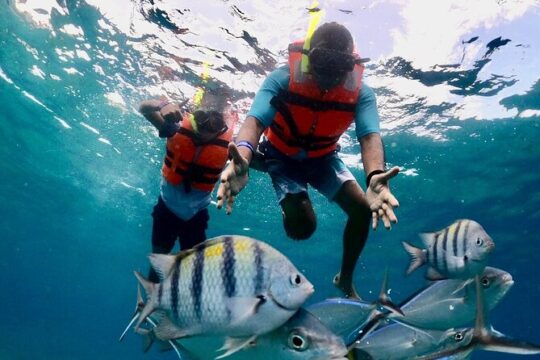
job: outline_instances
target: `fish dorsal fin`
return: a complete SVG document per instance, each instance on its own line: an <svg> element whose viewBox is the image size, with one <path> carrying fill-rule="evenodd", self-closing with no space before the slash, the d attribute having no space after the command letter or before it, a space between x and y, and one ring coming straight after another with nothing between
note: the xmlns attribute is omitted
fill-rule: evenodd
<svg viewBox="0 0 540 360"><path fill-rule="evenodd" d="M429 267L426 273L426 278L429 280L434 281L446 279L448 277L446 277L439 272L434 268L433 267Z"/></svg>
<svg viewBox="0 0 540 360"><path fill-rule="evenodd" d="M156 337L160 340L165 341L182 338L188 336L193 335L178 327L172 322L168 316L164 316L153 330Z"/></svg>
<svg viewBox="0 0 540 360"><path fill-rule="evenodd" d="M167 277L170 273L173 267L176 262L179 255L174 256L176 255L158 254L154 253L149 255L149 259L152 267L158 275L161 281Z"/></svg>
<svg viewBox="0 0 540 360"><path fill-rule="evenodd" d="M430 232L428 233L420 233L419 236L421 239L424 245L427 249L430 249L431 248L435 238L437 234L436 232Z"/></svg>
<svg viewBox="0 0 540 360"><path fill-rule="evenodd" d="M216 244L224 242L226 238L227 239L239 240L242 239L248 239L250 238L246 236L236 235L223 235L219 236L208 239L201 243L197 245L193 248L189 250L195 250L199 247L202 246L207 247L212 246Z"/></svg>
<svg viewBox="0 0 540 360"><path fill-rule="evenodd" d="M405 316L401 308L394 304L388 294L388 266L386 269L378 299L376 303L392 313L403 316Z"/></svg>

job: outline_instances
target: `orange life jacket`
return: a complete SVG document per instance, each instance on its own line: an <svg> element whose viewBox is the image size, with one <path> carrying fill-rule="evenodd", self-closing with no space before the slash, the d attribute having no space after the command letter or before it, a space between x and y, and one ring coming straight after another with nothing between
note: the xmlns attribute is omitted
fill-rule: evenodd
<svg viewBox="0 0 540 360"><path fill-rule="evenodd" d="M325 155L335 150L340 137L348 128L354 119L355 110L362 82L361 83L364 66L358 63L341 84L325 92L322 92L310 74L302 72L301 65L303 41L299 41L289 45L289 54L290 78L287 90L281 90L271 101L271 105L277 109L276 115L266 133L269 142L281 152L289 156L297 155L302 149L307 152L308 157L317 157Z"/></svg>
<svg viewBox="0 0 540 360"><path fill-rule="evenodd" d="M166 154L162 170L163 175L167 181L174 185L184 184L187 192L193 188L208 192L212 191L228 158L228 145L232 137L233 131L233 127L227 127L226 130L217 137L209 142L205 143L199 143L190 121L189 116L185 116L182 121L181 126L177 133L167 139Z"/></svg>

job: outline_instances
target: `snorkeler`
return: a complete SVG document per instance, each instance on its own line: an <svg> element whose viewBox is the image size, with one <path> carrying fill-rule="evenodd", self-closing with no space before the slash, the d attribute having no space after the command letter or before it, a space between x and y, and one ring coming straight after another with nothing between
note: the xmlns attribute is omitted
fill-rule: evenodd
<svg viewBox="0 0 540 360"><path fill-rule="evenodd" d="M399 205L389 188L388 181L399 173L399 168L386 169L374 92L367 85L362 83L363 59L353 52L354 46L352 35L344 26L336 23L325 23L312 34L310 47L306 48L303 41L290 44L288 65L278 68L269 75L256 95L249 113L236 138L236 143L229 146L232 161L223 172L221 183L218 189L218 209L225 204L227 213L231 212L235 198L248 182L248 169L253 158L261 135L265 132L268 141L264 144L266 168L271 177L282 210L285 231L290 238L300 240L309 238L316 230L316 217L307 192L307 184L311 185L330 200L336 202L348 216L343 237L343 253L341 269L334 279L335 285L350 297L359 297L353 285L353 273L359 256L367 240L371 218L375 230L380 220L388 230L397 220L393 210ZM337 154L338 140L354 121L356 125L356 134L360 144L367 189L364 193L355 178ZM309 63L304 72L303 55L307 55Z"/></svg>
<svg viewBox="0 0 540 360"><path fill-rule="evenodd" d="M215 185L228 158L227 148L232 136L232 128L228 127L224 116L229 112L214 110L227 108L221 99L207 92L203 98L200 108L192 113L183 112L180 105L164 100L149 100L141 102L139 110L144 117L158 129L160 137L167 139L166 154L162 168L160 195L152 213L153 220L152 237L152 253L166 254L171 252L178 237L181 250L189 249L205 240L209 216L207 208L211 201L211 194ZM160 281L152 268L148 279L153 282Z"/></svg>

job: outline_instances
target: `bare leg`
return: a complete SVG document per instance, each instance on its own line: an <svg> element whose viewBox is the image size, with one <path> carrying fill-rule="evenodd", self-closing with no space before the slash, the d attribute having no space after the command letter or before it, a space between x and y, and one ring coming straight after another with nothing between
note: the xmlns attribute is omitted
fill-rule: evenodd
<svg viewBox="0 0 540 360"><path fill-rule="evenodd" d="M306 192L302 192L294 194L287 194L280 204L282 208L284 229L289 237L295 240L302 240L307 239L312 235L316 228L316 217L310 200Z"/></svg>
<svg viewBox="0 0 540 360"><path fill-rule="evenodd" d="M353 275L356 264L367 240L371 216L371 212L364 193L356 181L349 181L344 183L333 200L344 210L348 217L343 236L343 253L340 273L337 274L334 280L334 284L350 298L359 298L353 284Z"/></svg>

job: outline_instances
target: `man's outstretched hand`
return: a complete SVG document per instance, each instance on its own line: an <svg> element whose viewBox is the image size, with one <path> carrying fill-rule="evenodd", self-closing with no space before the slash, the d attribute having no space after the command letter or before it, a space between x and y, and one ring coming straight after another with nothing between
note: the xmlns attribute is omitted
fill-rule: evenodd
<svg viewBox="0 0 540 360"><path fill-rule="evenodd" d="M394 213L394 208L398 207L399 203L396 198L392 195L388 185L388 181L399 173L399 167L394 167L383 173L374 175L371 179L369 186L366 192L367 200L370 206L372 213L372 226L375 231L381 219L386 229L391 229L391 223L397 223L397 218Z"/></svg>
<svg viewBox="0 0 540 360"><path fill-rule="evenodd" d="M228 147L229 154L232 159L228 165L223 171L221 175L221 178L217 193L217 208L221 209L224 203L226 203L226 213L229 214L232 212L232 207L237 194L244 188L248 180L248 175L249 163L245 158L241 156L235 144L231 142Z"/></svg>

